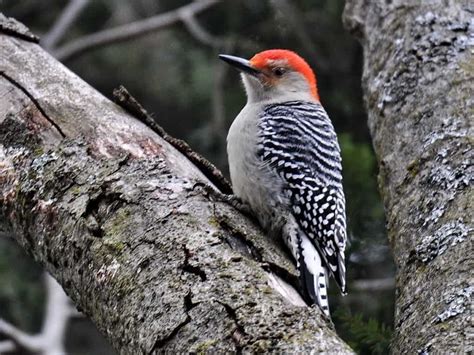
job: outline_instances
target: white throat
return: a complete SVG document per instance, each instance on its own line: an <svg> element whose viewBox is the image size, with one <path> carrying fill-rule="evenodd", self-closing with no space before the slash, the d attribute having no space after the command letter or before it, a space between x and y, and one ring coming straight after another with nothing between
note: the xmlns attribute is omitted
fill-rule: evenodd
<svg viewBox="0 0 474 355"><path fill-rule="evenodd" d="M295 100L310 101L317 101L312 95L309 85L304 77L298 73L288 73L287 77L281 80L281 81L278 85L268 86L264 85L259 79L244 73L241 74L241 75L247 96L247 103L272 102L283 102Z"/></svg>

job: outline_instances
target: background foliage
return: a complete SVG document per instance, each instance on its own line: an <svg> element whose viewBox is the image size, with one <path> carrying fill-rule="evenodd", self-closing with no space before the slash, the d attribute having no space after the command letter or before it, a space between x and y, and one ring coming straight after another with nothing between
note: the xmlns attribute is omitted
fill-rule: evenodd
<svg viewBox="0 0 474 355"><path fill-rule="evenodd" d="M248 57L261 50L271 48L289 48L301 54L316 71L321 100L332 119L338 133L343 155L344 185L347 200L350 243L348 253L348 296L342 299L332 286L331 304L335 323L340 335L361 353L386 353L389 343L393 319L394 289L360 290L351 287L357 279L393 278L394 272L384 228L383 210L376 186L376 162L372 150L363 107L360 83L362 66L360 45L342 28L341 16L344 4L342 0L255 1L251 0L223 1L197 18L201 26L215 37L215 45L205 44L195 38L182 24L127 42L111 45L68 60L64 64L109 98L113 89L122 84L135 96L170 134L183 139L227 173L225 138L228 127L246 101L238 75L216 59L220 52ZM39 330L44 298L39 268L9 240L0 237L0 316L29 331ZM189 2L182 0L92 0L61 42L66 43L86 34L141 19L174 9ZM48 31L66 5L67 1L0 0L0 11L23 22L39 35ZM68 349L73 353L103 354L111 351L91 328L91 324L83 319L73 322L68 338Z"/></svg>

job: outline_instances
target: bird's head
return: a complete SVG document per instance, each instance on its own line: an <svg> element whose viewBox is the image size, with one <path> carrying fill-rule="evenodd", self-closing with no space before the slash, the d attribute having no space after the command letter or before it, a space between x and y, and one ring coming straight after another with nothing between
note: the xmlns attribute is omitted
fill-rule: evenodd
<svg viewBox="0 0 474 355"><path fill-rule="evenodd" d="M263 51L256 54L249 60L238 57L227 55L219 55L219 58L241 71L244 84L247 94L249 102L255 102L273 100L278 101L295 99L300 100L319 101L315 75L310 67L305 60L295 53L289 50L277 49Z"/></svg>

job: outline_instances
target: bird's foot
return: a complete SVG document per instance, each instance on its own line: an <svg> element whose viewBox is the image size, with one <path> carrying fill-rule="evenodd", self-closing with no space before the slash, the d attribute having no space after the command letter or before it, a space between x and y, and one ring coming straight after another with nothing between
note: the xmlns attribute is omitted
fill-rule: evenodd
<svg viewBox="0 0 474 355"><path fill-rule="evenodd" d="M194 189L198 188L202 190L205 195L212 201L218 202L222 202L230 205L238 210L242 213L248 216L252 216L252 212L249 205L245 203L238 197L234 195L230 195L222 193L213 187L207 184L201 183L197 183L194 185Z"/></svg>

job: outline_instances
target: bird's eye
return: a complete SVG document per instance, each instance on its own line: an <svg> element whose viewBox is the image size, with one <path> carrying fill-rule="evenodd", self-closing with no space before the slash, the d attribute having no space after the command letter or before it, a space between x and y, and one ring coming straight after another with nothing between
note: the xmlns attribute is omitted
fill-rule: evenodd
<svg viewBox="0 0 474 355"><path fill-rule="evenodd" d="M277 67L276 69L275 67L272 71L276 76L280 77L286 72L285 68Z"/></svg>

